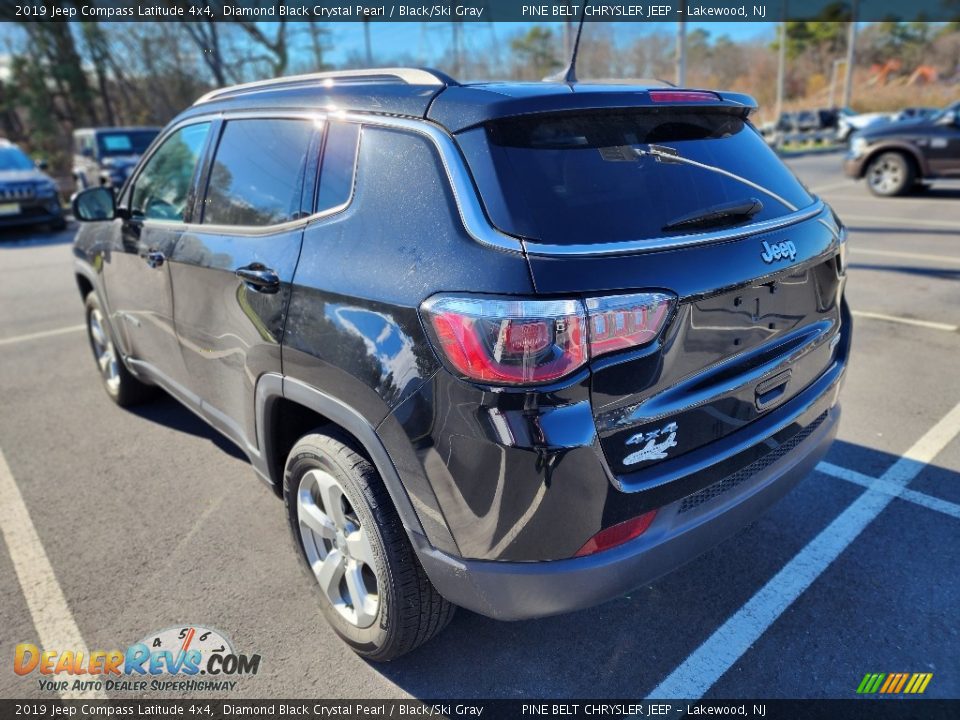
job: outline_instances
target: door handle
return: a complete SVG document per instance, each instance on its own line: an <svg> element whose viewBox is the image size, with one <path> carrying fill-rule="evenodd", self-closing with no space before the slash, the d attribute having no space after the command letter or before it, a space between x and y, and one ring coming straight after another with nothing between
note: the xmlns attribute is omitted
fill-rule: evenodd
<svg viewBox="0 0 960 720"><path fill-rule="evenodd" d="M254 264L239 268L234 273L243 280L249 289L258 292L271 294L278 292L280 285L280 279L275 271L266 267L259 263L252 263Z"/></svg>
<svg viewBox="0 0 960 720"><path fill-rule="evenodd" d="M148 266L152 268L159 268L165 261L165 256L162 252L156 251L149 251L143 256Z"/></svg>

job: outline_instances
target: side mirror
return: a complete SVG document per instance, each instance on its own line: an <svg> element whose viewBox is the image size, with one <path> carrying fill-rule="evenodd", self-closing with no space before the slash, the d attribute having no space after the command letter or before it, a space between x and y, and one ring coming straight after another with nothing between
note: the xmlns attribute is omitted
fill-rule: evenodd
<svg viewBox="0 0 960 720"><path fill-rule="evenodd" d="M117 216L116 199L113 189L108 187L93 187L81 191L72 198L72 205L74 217L79 221L87 222L94 221L112 220Z"/></svg>
<svg viewBox="0 0 960 720"><path fill-rule="evenodd" d="M46 171L49 167L48 162L44 159L38 159L35 164L38 169L42 171Z"/></svg>

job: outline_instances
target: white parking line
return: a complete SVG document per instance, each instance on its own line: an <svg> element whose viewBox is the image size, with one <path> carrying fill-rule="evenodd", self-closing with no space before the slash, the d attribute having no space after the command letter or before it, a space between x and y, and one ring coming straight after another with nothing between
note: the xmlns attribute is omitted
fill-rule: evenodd
<svg viewBox="0 0 960 720"><path fill-rule="evenodd" d="M852 214L845 212L841 214L841 219L848 224L852 221L888 225L894 228L907 230L914 225L944 229L956 231L960 236L960 223L956 222L924 219L913 217L898 217Z"/></svg>
<svg viewBox="0 0 960 720"><path fill-rule="evenodd" d="M858 472L826 462L820 462L816 468L819 472L865 487L872 487L907 501L951 516L960 520L960 504L953 503L927 494L909 489L886 481L881 478L873 478Z"/></svg>
<svg viewBox="0 0 960 720"><path fill-rule="evenodd" d="M739 610L722 625L676 669L649 693L648 698L699 698L720 679L785 611L861 533L895 497L889 492L871 486L863 493L799 552ZM960 402L880 477L886 483L903 488L960 432Z"/></svg>
<svg viewBox="0 0 960 720"><path fill-rule="evenodd" d="M861 311L853 310L852 315L856 317L879 320L896 323L950 332L954 332L958 330L958 326L944 323L890 315L866 311Z"/></svg>
<svg viewBox="0 0 960 720"><path fill-rule="evenodd" d="M46 650L81 650L88 657L87 648L35 528L21 494L3 454L0 449L0 527L41 645ZM108 697L101 691L74 692L69 689L59 694L65 699L99 699ZM62 678L72 682L72 678Z"/></svg>
<svg viewBox="0 0 960 720"><path fill-rule="evenodd" d="M18 343L49 337L75 332L85 329L85 325L81 324L77 325L23 335L0 339L0 346Z"/></svg>
<svg viewBox="0 0 960 720"><path fill-rule="evenodd" d="M843 181L840 181L825 185L810 188L810 191L815 194L820 195L825 192L831 191L844 188L854 188L857 186L855 182L851 180L847 180Z"/></svg>
<svg viewBox="0 0 960 720"><path fill-rule="evenodd" d="M960 264L960 256L950 256L883 250L864 248L857 245L850 248L851 253L855 256L861 254L867 254L917 260L926 261L933 263L941 263Z"/></svg>

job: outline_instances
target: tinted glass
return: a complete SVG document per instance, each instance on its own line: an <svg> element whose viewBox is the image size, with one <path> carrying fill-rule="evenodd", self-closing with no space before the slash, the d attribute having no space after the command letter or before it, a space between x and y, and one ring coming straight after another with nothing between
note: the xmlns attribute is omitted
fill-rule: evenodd
<svg viewBox="0 0 960 720"><path fill-rule="evenodd" d="M120 132L98 133L97 138L100 156L104 157L128 155L141 155L146 151L152 141L156 138L158 131L134 131Z"/></svg>
<svg viewBox="0 0 960 720"><path fill-rule="evenodd" d="M360 125L338 121L330 121L327 133L322 164L317 203L318 212L341 206L348 201L351 195L354 181L354 170Z"/></svg>
<svg viewBox="0 0 960 720"><path fill-rule="evenodd" d="M18 148L14 147L0 148L0 171L30 170L34 169L34 164L27 155Z"/></svg>
<svg viewBox="0 0 960 720"><path fill-rule="evenodd" d="M756 221L777 217L813 202L810 195L749 124L734 114L670 108L659 110L613 111L540 115L496 121L458 136L492 221L503 230L552 244L579 244L643 239L694 231L688 226L683 230L664 230L672 223L711 208L758 198L763 208L749 219ZM716 172L676 162L663 162L636 152L650 149L650 145L664 146L684 158L731 172L782 197L787 205L742 182Z"/></svg>
<svg viewBox="0 0 960 720"><path fill-rule="evenodd" d="M147 162L135 182L131 205L132 217L175 221L184 219L188 196L193 177L210 126L208 122L183 127L167 138Z"/></svg>
<svg viewBox="0 0 960 720"><path fill-rule="evenodd" d="M211 171L204 209L203 224L264 226L286 222L298 216L301 205L301 191L310 143L316 130L313 121L289 119L251 119L227 121L220 140Z"/></svg>

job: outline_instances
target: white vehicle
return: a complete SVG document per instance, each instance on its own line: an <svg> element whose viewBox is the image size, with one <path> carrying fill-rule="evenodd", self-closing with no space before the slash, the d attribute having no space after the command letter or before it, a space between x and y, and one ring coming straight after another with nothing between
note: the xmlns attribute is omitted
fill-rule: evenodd
<svg viewBox="0 0 960 720"><path fill-rule="evenodd" d="M852 133L856 131L862 130L878 122L885 122L890 120L893 116L889 113L856 113L849 108L845 108L840 111L837 128L837 139L842 142L848 141Z"/></svg>

